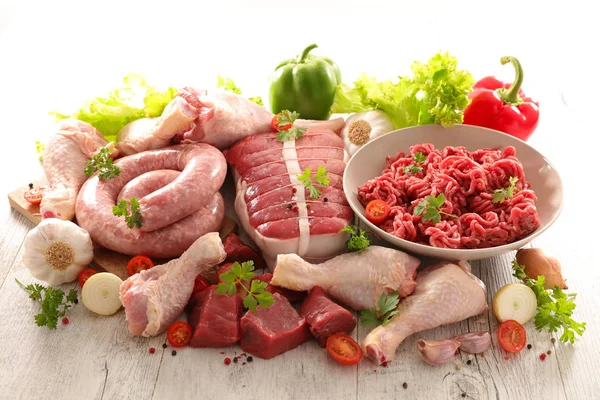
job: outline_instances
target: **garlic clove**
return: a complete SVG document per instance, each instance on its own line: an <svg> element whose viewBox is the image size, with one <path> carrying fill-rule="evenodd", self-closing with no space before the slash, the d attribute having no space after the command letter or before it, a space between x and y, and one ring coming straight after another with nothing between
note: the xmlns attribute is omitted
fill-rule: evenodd
<svg viewBox="0 0 600 400"><path fill-rule="evenodd" d="M419 340L417 346L419 352L424 361L431 365L441 365L452 359L455 355L460 344L457 340L450 339L444 340Z"/></svg>
<svg viewBox="0 0 600 400"><path fill-rule="evenodd" d="M491 343L491 336L489 332L485 331L481 332L476 332L468 333L456 336L452 338L454 340L460 343L459 348L463 351L474 354L478 354L484 352L490 347Z"/></svg>

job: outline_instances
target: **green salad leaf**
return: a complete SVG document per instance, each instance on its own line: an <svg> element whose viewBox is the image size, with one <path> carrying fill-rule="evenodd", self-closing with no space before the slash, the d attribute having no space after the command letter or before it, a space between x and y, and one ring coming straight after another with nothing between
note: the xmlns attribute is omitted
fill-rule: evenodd
<svg viewBox="0 0 600 400"><path fill-rule="evenodd" d="M68 115L55 112L49 113L59 120L71 117L90 123L103 134L107 141L116 142L116 135L124 126L135 120L147 117L157 117L161 115L165 107L177 94L178 89L172 87L162 90L148 83L145 77L136 73L129 73L124 77L122 87L112 90L104 97L99 97L85 101L81 108L72 114Z"/></svg>
<svg viewBox="0 0 600 400"><path fill-rule="evenodd" d="M384 111L391 119L396 129L417 125L440 124L445 127L463 123L463 111L469 104L468 96L476 79L467 71L458 69L458 62L456 58L448 53L440 52L431 57L426 64L415 61L411 67L413 77L399 77L398 83L394 83L390 80L380 81L363 73L354 83L353 87L344 84L337 86L335 99L332 109L332 113L349 113L362 112L376 109Z"/></svg>

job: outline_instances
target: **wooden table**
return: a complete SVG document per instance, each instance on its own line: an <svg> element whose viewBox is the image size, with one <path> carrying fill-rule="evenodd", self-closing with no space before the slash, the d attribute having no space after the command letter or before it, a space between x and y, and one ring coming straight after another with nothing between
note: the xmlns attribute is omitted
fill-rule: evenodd
<svg viewBox="0 0 600 400"><path fill-rule="evenodd" d="M0 212L0 399L192 399L201 398L280 399L387 399L399 398L548 399L591 399L600 397L600 336L597 332L600 303L600 271L595 250L598 245L597 166L597 124L586 124L597 115L597 91L587 85L593 70L592 55L576 46L589 38L600 37L586 5L569 2L570 8L545 5L546 17L540 17L536 6L515 1L503 3L504 10L519 10L520 18L504 20L501 31L479 3L458 5L433 1L411 5L374 4L369 9L313 4L322 8L293 10L292 20L311 20L312 31L290 28L278 38L271 22L287 14L264 1L252 9L208 9L203 6L161 7L120 5L112 10L107 2L90 11L80 4L60 8L50 4L37 6L35 14L20 4L0 10L0 125L5 147L0 162L0 193L5 200L8 192L41 175L32 140L47 138L45 112L60 107L76 107L84 98L105 92L128 70L140 71L173 84L211 80L218 72L234 78L247 95L265 94L264 77L279 60L291 56L310 41L318 41L321 51L344 65L345 81L351 81L362 69L382 77L408 73L412 59L424 60L439 49L449 49L477 78L492 72L509 79L511 75L497 61L506 52L520 57L526 69L525 88L542 103L542 120L530 143L549 158L564 179L565 199L563 213L554 226L532 244L559 257L570 289L578 293L575 319L588 322L587 333L573 345L551 342L551 334L536 332L531 322L526 326L531 349L506 357L495 341L485 357L463 354L439 368L426 365L415 351L417 338L441 339L468 331L491 330L493 337L499 324L490 311L484 315L409 337L399 348L396 360L384 369L365 360L355 367L340 367L313 341L271 360L254 359L253 363L224 365L223 359L240 353L239 347L220 349L181 349L172 357L170 347L164 351L165 334L149 339L131 337L127 332L124 312L108 317L96 316L79 304L69 313L70 324L53 331L35 326L33 316L39 308L14 281L15 277L27 283L33 280L21 262L23 241L32 224L4 203ZM489 304L495 290L512 281L510 265L514 252L500 257L472 262L473 272L487 284ZM352 335L360 342L368 332L361 326ZM552 349L544 362L538 356ZM190 42L200 49L189 52Z"/></svg>

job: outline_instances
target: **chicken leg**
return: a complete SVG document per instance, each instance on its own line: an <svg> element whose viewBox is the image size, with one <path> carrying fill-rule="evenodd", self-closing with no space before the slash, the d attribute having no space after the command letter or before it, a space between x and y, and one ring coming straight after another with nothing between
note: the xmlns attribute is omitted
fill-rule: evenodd
<svg viewBox="0 0 600 400"><path fill-rule="evenodd" d="M394 359L396 350L403 340L414 333L437 327L442 325L460 321L479 314L487 309L486 290L483 282L470 273L470 265L464 261L457 263L443 263L430 266L426 268L417 275L416 282L417 286L413 294L400 302L398 308L399 312L388 324L379 326L369 333L362 343L362 347L366 356L378 365Z"/></svg>
<svg viewBox="0 0 600 400"><path fill-rule="evenodd" d="M222 262L227 256L217 231L206 234L198 239L183 253L181 257L131 276L120 286L120 299L125 308L130 334L145 337L155 336L167 329L177 318L182 312L192 294L195 278L202 272L213 266Z"/></svg>
<svg viewBox="0 0 600 400"><path fill-rule="evenodd" d="M271 284L297 291L306 291L315 286L320 286L332 297L356 310L360 310L375 307L382 294L398 290L400 297L405 297L411 294L415 288L414 276L420 263L418 259L398 250L377 246L371 246L358 253L348 253L340 255L320 264L311 264L295 254L284 254L278 255Z"/></svg>

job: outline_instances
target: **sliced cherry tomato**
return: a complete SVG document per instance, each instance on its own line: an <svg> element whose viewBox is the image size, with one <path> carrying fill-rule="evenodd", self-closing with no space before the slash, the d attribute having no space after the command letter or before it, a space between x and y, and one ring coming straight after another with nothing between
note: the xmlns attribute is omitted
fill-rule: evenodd
<svg viewBox="0 0 600 400"><path fill-rule="evenodd" d="M200 275L198 275L195 280L192 295L193 295L204 290L210 286L211 286L211 284L207 279Z"/></svg>
<svg viewBox="0 0 600 400"><path fill-rule="evenodd" d="M44 193L48 188L47 186L38 186L40 187L30 189L24 193L24 197L29 203L34 204L40 204L42 200Z"/></svg>
<svg viewBox="0 0 600 400"><path fill-rule="evenodd" d="M127 266L127 270L129 277L143 270L152 268L154 265L150 258L140 255L134 257L128 262Z"/></svg>
<svg viewBox="0 0 600 400"><path fill-rule="evenodd" d="M520 351L525 347L527 339L526 331L520 323L514 320L506 320L499 325L498 330L498 339L499 343L504 350L511 353L516 353Z"/></svg>
<svg viewBox="0 0 600 400"><path fill-rule="evenodd" d="M367 205L365 211L367 219L371 222L376 225L380 224L386 220L389 214L390 209L386 202L382 200L371 200Z"/></svg>
<svg viewBox="0 0 600 400"><path fill-rule="evenodd" d="M83 288L83 287L85 283L90 277L99 272L96 270L91 268L87 268L82 271L78 276L78 282L80 287Z"/></svg>
<svg viewBox="0 0 600 400"><path fill-rule="evenodd" d="M362 351L359 345L349 336L342 331L331 336L327 339L326 346L327 350L334 360L343 365L354 365L358 363L362 357Z"/></svg>
<svg viewBox="0 0 600 400"><path fill-rule="evenodd" d="M276 131L283 130L288 130L292 128L292 124L280 125L279 118L280 114L276 114L273 118L271 122L271 124L272 128Z"/></svg>
<svg viewBox="0 0 600 400"><path fill-rule="evenodd" d="M175 347L183 347L187 345L191 341L192 335L192 330L191 326L187 323L183 321L177 321L168 328L167 334L167 338L170 344Z"/></svg>

